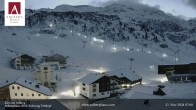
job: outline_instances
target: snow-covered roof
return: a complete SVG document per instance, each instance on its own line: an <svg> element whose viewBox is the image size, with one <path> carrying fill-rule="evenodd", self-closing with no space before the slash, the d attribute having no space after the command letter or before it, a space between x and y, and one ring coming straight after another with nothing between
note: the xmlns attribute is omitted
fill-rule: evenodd
<svg viewBox="0 0 196 110"><path fill-rule="evenodd" d="M120 78L125 77L132 81L138 80L142 78L142 77L135 73L129 70L125 69L120 69L122 70L118 70L110 71L106 72L106 75L112 76L116 76Z"/></svg>
<svg viewBox="0 0 196 110"><path fill-rule="evenodd" d="M195 99L196 97L196 92L195 83L166 83L165 86L166 87L162 89L167 95L169 97L182 98Z"/></svg>
<svg viewBox="0 0 196 110"><path fill-rule="evenodd" d="M87 75L78 80L78 81L86 84L90 84L94 82L104 76L98 73L91 73Z"/></svg>
<svg viewBox="0 0 196 110"><path fill-rule="evenodd" d="M34 82L21 78L17 78L15 79L7 80L3 82L0 83L0 88L13 84L18 84L22 86L37 92L50 96L52 95L50 89L44 86L38 84Z"/></svg>
<svg viewBox="0 0 196 110"><path fill-rule="evenodd" d="M161 96L150 94L142 93L138 92L134 92L136 93L133 93L131 97L126 97L129 99L171 99L171 97Z"/></svg>

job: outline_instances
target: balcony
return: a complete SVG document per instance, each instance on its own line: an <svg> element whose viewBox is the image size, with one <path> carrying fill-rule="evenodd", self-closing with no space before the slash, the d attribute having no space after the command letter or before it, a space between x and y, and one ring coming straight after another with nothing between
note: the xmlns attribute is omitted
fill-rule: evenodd
<svg viewBox="0 0 196 110"><path fill-rule="evenodd" d="M111 87L110 90L115 90L120 89L120 87Z"/></svg>
<svg viewBox="0 0 196 110"><path fill-rule="evenodd" d="M114 86L118 84L116 83L111 83L110 86Z"/></svg>

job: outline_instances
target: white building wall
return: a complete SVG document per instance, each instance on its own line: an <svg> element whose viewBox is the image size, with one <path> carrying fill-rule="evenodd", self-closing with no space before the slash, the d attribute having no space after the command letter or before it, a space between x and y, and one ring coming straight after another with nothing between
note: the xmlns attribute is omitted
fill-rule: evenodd
<svg viewBox="0 0 196 110"><path fill-rule="evenodd" d="M52 71L53 73L51 66L49 65L40 65L39 71L36 72L36 79L40 81L42 85L45 85L46 81L48 83L48 87L51 87L51 83L54 78L53 79L53 75ZM47 69L48 70L44 70L45 66Z"/></svg>
<svg viewBox="0 0 196 110"><path fill-rule="evenodd" d="M21 69L21 57L17 57L19 58L16 58L14 63L15 69Z"/></svg>
<svg viewBox="0 0 196 110"><path fill-rule="evenodd" d="M50 97L45 95L44 94L40 93L39 93L30 89L24 87L17 84L13 84L9 86L10 94L10 98L13 99L47 99ZM13 86L14 88L15 89L12 88ZM24 96L21 95L22 93L23 95ZM34 96L31 95L34 94ZM19 90L18 88L19 86ZM40 96L38 95L40 94Z"/></svg>
<svg viewBox="0 0 196 110"><path fill-rule="evenodd" d="M84 95L84 96L89 98L89 91L90 93L89 89L89 85L87 84L83 85L83 83L79 82L80 92L80 94ZM85 90L82 89L85 88Z"/></svg>

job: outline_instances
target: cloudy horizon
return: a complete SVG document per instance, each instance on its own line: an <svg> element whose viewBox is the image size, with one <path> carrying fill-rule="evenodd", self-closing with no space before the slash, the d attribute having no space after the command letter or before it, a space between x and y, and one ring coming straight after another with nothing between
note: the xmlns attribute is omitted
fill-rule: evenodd
<svg viewBox="0 0 196 110"><path fill-rule="evenodd" d="M109 5L113 3L124 3L126 4L131 3L135 3L147 5L154 7L163 11L166 13L172 14L172 15L181 17L182 18L190 19L192 18L196 18L196 14L193 13L196 13L196 0L98 0L100 1L94 0L80 0L80 2L78 2L78 0L42 0L42 4L41 2L40 4L40 0L26 0L26 8L36 9L45 8L49 8L53 9L57 6L62 4L75 5L85 5L100 6L104 6ZM4 0L1 0L0 3L0 10L4 10ZM44 4L43 2L44 1Z"/></svg>

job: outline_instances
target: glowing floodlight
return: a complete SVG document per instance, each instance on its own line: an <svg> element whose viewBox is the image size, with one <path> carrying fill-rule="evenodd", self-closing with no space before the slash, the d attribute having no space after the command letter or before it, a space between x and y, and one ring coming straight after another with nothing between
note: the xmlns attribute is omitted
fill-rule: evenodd
<svg viewBox="0 0 196 110"><path fill-rule="evenodd" d="M117 48L116 47L112 47L113 52L114 51L117 51Z"/></svg>
<svg viewBox="0 0 196 110"><path fill-rule="evenodd" d="M52 96L48 99L58 99L58 97L56 96Z"/></svg>
<svg viewBox="0 0 196 110"><path fill-rule="evenodd" d="M39 37L41 35L39 33L35 35Z"/></svg>
<svg viewBox="0 0 196 110"><path fill-rule="evenodd" d="M53 27L53 24L48 25L51 27Z"/></svg>
<svg viewBox="0 0 196 110"><path fill-rule="evenodd" d="M155 71L155 66L154 65L150 65L149 67L151 71Z"/></svg>
<svg viewBox="0 0 196 110"><path fill-rule="evenodd" d="M169 80L165 77L161 79L162 84L163 82L167 82Z"/></svg>
<svg viewBox="0 0 196 110"><path fill-rule="evenodd" d="M87 69L88 71L100 73L101 73L108 71L102 67L98 68L100 69Z"/></svg>
<svg viewBox="0 0 196 110"><path fill-rule="evenodd" d="M104 40L100 39L98 39L95 37L93 37L93 41L95 42L104 43Z"/></svg>
<svg viewBox="0 0 196 110"><path fill-rule="evenodd" d="M78 37L79 36L82 34L78 33Z"/></svg>
<svg viewBox="0 0 196 110"><path fill-rule="evenodd" d="M87 36L84 36L84 38L87 38Z"/></svg>
<svg viewBox="0 0 196 110"><path fill-rule="evenodd" d="M126 50L129 51L131 50L127 48Z"/></svg>
<svg viewBox="0 0 196 110"><path fill-rule="evenodd" d="M75 86L75 95L74 94L74 90L69 90L61 93L61 95L74 97L75 96L78 96L80 92L80 89L78 85L76 88Z"/></svg>
<svg viewBox="0 0 196 110"><path fill-rule="evenodd" d="M165 53L163 53L162 57L167 58L169 56Z"/></svg>
<svg viewBox="0 0 196 110"><path fill-rule="evenodd" d="M153 52L149 51L147 53L151 54Z"/></svg>

